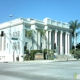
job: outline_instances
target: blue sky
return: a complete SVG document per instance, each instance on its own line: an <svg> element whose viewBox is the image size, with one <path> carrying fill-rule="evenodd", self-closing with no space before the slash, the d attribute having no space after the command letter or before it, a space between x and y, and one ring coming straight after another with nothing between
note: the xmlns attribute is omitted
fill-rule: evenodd
<svg viewBox="0 0 80 80"><path fill-rule="evenodd" d="M14 19L18 17L29 18L33 18L42 20L46 17L48 17L54 20L60 21L63 22L68 22L72 21L79 20L80 23L80 0L0 0L0 11L1 9L0 14L0 23L8 21ZM12 16L12 18L8 16L11 14L15 15L14 16L13 18ZM78 42L80 42L79 40L80 36L78 38Z"/></svg>

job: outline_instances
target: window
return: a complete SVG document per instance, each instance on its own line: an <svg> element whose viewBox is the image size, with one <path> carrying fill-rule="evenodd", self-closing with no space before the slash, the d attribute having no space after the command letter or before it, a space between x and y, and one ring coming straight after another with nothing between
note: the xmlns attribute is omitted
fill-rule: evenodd
<svg viewBox="0 0 80 80"><path fill-rule="evenodd" d="M13 32L13 37L19 37L20 35L20 31L15 31L17 32Z"/></svg>
<svg viewBox="0 0 80 80"><path fill-rule="evenodd" d="M14 43L13 44L13 50L16 50L17 48L16 42Z"/></svg>
<svg viewBox="0 0 80 80"><path fill-rule="evenodd" d="M13 32L13 37L16 37L17 33L16 35L16 32Z"/></svg>

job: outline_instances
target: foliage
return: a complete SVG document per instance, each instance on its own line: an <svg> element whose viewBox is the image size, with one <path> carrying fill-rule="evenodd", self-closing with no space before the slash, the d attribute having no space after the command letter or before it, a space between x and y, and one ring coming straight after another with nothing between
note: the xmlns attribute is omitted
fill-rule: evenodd
<svg viewBox="0 0 80 80"><path fill-rule="evenodd" d="M80 49L80 44L79 42L76 46L77 49Z"/></svg>
<svg viewBox="0 0 80 80"><path fill-rule="evenodd" d="M79 33L80 32L77 33L76 31L79 27L80 29L80 23L78 23L78 20L74 20L76 21L71 21L69 22L70 26L70 29L72 29L72 34L73 42L74 44L74 38L78 38L77 37Z"/></svg>
<svg viewBox="0 0 80 80"><path fill-rule="evenodd" d="M72 30L72 35L74 38L74 33L76 30L76 29L80 28L80 23L78 23L78 20L76 20L73 22L74 21L69 22L70 26L70 27L73 31Z"/></svg>
<svg viewBox="0 0 80 80"><path fill-rule="evenodd" d="M73 49L69 52L72 54L73 54L74 58L79 59L80 57L80 49L75 49L77 50Z"/></svg>
<svg viewBox="0 0 80 80"><path fill-rule="evenodd" d="M43 38L46 39L46 35L45 35L47 30L41 29L37 29L38 32L40 32Z"/></svg>
<svg viewBox="0 0 80 80"><path fill-rule="evenodd" d="M24 60L34 60L36 52L37 53L42 53L42 50L31 50L29 54L29 50L26 50L26 57L25 55ZM44 54L47 54L48 52L48 59L53 59L54 51L52 50L45 49L43 50Z"/></svg>
<svg viewBox="0 0 80 80"><path fill-rule="evenodd" d="M73 48L71 51L70 49L70 54L73 54L74 50Z"/></svg>
<svg viewBox="0 0 80 80"><path fill-rule="evenodd" d="M42 53L42 50L31 50L29 54L29 50L26 50L26 57L25 55L24 60L34 60L35 54L39 52Z"/></svg>
<svg viewBox="0 0 80 80"><path fill-rule="evenodd" d="M49 56L48 54L48 59L51 60L55 59L53 58L54 54L54 51L52 50L48 50Z"/></svg>
<svg viewBox="0 0 80 80"><path fill-rule="evenodd" d="M44 52L48 52L49 53L54 54L54 51L53 50L45 49L44 48Z"/></svg>
<svg viewBox="0 0 80 80"><path fill-rule="evenodd" d="M31 30L25 30L25 36L29 38L31 38L32 37L33 31Z"/></svg>
<svg viewBox="0 0 80 80"><path fill-rule="evenodd" d="M45 49L44 50L44 54L46 54L49 60L53 60L54 58L53 59L54 53L54 51L53 50Z"/></svg>

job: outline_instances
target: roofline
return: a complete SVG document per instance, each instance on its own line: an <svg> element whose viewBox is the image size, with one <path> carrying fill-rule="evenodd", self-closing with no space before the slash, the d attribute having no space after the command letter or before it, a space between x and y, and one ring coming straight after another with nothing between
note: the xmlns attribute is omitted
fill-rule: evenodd
<svg viewBox="0 0 80 80"><path fill-rule="evenodd" d="M30 20L23 18L17 18L17 19L6 22L0 24L0 29L3 29L15 26L15 25L19 25L25 23L29 25L38 25L38 24L42 26L47 26L52 28L56 28L65 30L72 31L70 28L61 27L57 25L49 24L44 21L42 21L34 19ZM67 23L62 23L65 24L69 24ZM52 21L53 21L53 20L52 19Z"/></svg>

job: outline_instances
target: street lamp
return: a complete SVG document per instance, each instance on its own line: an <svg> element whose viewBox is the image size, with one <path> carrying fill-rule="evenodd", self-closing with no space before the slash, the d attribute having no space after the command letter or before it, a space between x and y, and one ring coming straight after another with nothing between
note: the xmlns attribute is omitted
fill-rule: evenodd
<svg viewBox="0 0 80 80"><path fill-rule="evenodd" d="M13 17L13 15L10 15L10 17Z"/></svg>
<svg viewBox="0 0 80 80"><path fill-rule="evenodd" d="M13 53L13 62L15 62L15 51L17 48L17 47L16 43L12 43L12 47ZM10 24L10 41L11 43L11 39L15 40L13 39L18 40L12 37L11 36L11 21ZM9 15L9 17L13 17L13 15ZM10 48L11 48L11 47L10 46Z"/></svg>
<svg viewBox="0 0 80 80"><path fill-rule="evenodd" d="M15 40L19 40L20 43L20 41L23 42L22 44L26 43L24 41L24 40L19 39L19 37L18 35L15 39ZM12 17L18 18L20 17L14 16L11 14L10 13L9 17ZM21 20L21 22L24 23L23 18L20 18ZM19 56L20 54L20 48L19 50ZM14 40L14 36L12 39ZM13 54L14 56L14 52L13 50ZM15 47L14 43L13 46ZM16 48L12 49L15 50L15 49ZM22 56L24 56L23 54ZM25 24L23 24L23 25L24 25ZM23 28L23 30L24 30L24 29ZM16 44L16 46L17 46L17 45Z"/></svg>
<svg viewBox="0 0 80 80"><path fill-rule="evenodd" d="M20 18L11 14L8 16L11 17Z"/></svg>

